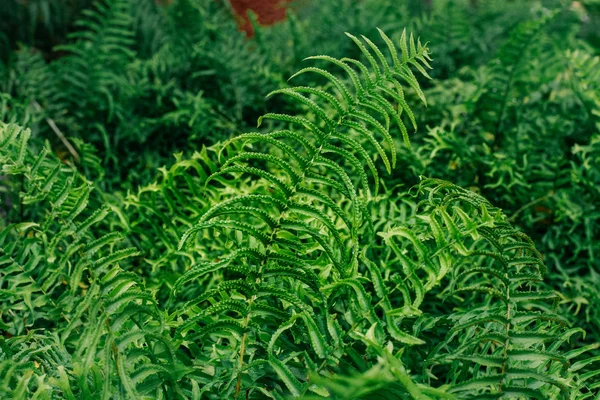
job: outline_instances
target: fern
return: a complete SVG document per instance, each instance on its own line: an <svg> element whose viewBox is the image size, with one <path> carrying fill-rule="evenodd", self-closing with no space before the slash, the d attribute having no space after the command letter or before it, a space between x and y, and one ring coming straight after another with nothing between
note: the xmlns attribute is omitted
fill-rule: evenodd
<svg viewBox="0 0 600 400"><path fill-rule="evenodd" d="M273 94L285 94L306 105L312 117L269 113L259 120L270 119L291 124L291 128L267 134L243 134L231 140L244 146L225 160L220 169L207 178L205 185L209 188L222 186L227 187L249 175L257 178L252 192L223 200L211 206L181 239L181 244L202 248L203 235L224 236L234 250L228 255L205 253L208 259L197 264L175 284L176 290L207 274L222 271L226 279L213 290L191 300L180 314L188 319L177 331L192 344L214 330L212 325L227 322L220 330L231 340L237 334L230 361L234 366L236 378L223 382L222 393L239 393L245 387L244 376L252 373L252 365L262 366L259 360L268 363L292 393L299 394L309 388L294 378L284 360L295 352L281 354L273 344L267 346L265 339L271 337L279 325L287 326L289 318L303 322L311 349L297 349L315 362L333 357L326 337L341 334L338 323L318 311L328 308L327 298L313 288L321 286L326 294L347 286L356 290L360 300L365 295L353 277L356 272L361 240L360 229L367 217L365 205L372 191L362 164L367 163L375 183L380 179L375 162L382 163L389 172L397 160L394 145L388 130L393 122L407 141L407 128L386 98L399 102L399 107L414 122L413 113L404 100L404 91L394 76L399 77L421 96L419 85L409 68L411 64L423 73L427 62L427 49L403 35L400 55L386 35L381 33L392 57L391 65L371 41L350 36L365 54L371 68L356 60L339 60L324 56L310 58L328 62L345 71L352 84L353 93L335 76L323 69L312 67L303 68L296 75L311 72L326 77L335 92L305 87L276 90ZM365 147L366 143L376 147L378 158L371 160ZM197 307L212 297L217 301L199 314ZM247 145L260 150L262 142L267 146L265 151L245 151ZM271 172L271 165L285 173L277 176ZM296 295L294 289L303 286L302 281L309 286ZM381 141L388 146L389 152L384 152ZM381 138L377 140L371 131L376 132ZM327 323L333 331L324 330ZM365 297L361 303L368 308ZM277 276L287 276L282 282Z"/></svg>
<svg viewBox="0 0 600 400"><path fill-rule="evenodd" d="M468 23L468 18L473 16L453 1L449 1L438 7L434 13L424 14L421 18L416 20L415 30L428 33L426 39L432 43L432 52L436 61L435 76L451 73L458 68L454 64L455 60L462 60L467 61L472 55L463 54L463 57L453 57L458 52L466 52L475 50L474 46L470 42L473 35L473 26Z"/></svg>
<svg viewBox="0 0 600 400"><path fill-rule="evenodd" d="M388 398L409 399L516 398L582 399L598 397L597 273L597 159L595 58L579 26L586 12L548 12L542 4L446 1L420 7L433 15L410 19L417 4L342 0L291 9L289 21L270 28L255 26L256 38L246 40L236 29L225 2L104 0L84 12L68 42L59 44L53 53L25 46L3 58L0 146L0 398ZM417 76L429 77L429 49L397 26L418 26L437 54L435 78L422 86ZM387 28L378 42L350 35L345 44L330 40L338 30L375 32L374 24ZM290 81L294 87L281 82L300 58L317 53ZM174 150L181 151L169 165L156 170ZM246 129L268 107L255 132ZM418 124L425 132L409 136ZM493 62L490 53L502 42Z"/></svg>
<svg viewBox="0 0 600 400"><path fill-rule="evenodd" d="M59 46L54 50L67 52L71 55L61 59L57 66L62 74L64 70L71 73L62 75L65 85L71 88L66 92L72 95L68 98L63 98L58 101L78 103L81 111L90 111L89 107L94 107L96 111L105 111L108 122L120 111L115 109L114 88L125 85L122 75L116 73L133 56L133 52L129 49L132 45L131 20L128 14L127 3L120 0L111 0L106 2L100 1L96 3L94 12L86 12L86 18L81 20L76 24L85 28L85 29L70 36L72 43L67 45Z"/></svg>
<svg viewBox="0 0 600 400"><path fill-rule="evenodd" d="M567 57L573 65L573 72L575 76L574 89L580 97L588 113L593 115L597 118L600 114L600 101L597 95L597 83L600 78L600 57L595 57L584 51L577 51L571 52L567 52Z"/></svg>
<svg viewBox="0 0 600 400"><path fill-rule="evenodd" d="M0 130L0 160L3 175L11 182L21 182L19 216L8 215L14 222L1 228L0 237L2 248L0 254L2 299L0 311L0 349L1 391L5 397L25 398L35 395L88 398L101 391L107 396L123 391L130 398L156 391L161 382L156 379L169 368L170 374L182 366L173 358L174 346L164 334L165 327L152 296L142 288L136 278L119 267L119 263L138 254L134 248L119 248L120 235L116 231L96 238L89 229L99 225L111 211L106 205L93 212L86 211L91 185L77 173L52 156L46 146L35 156L26 148L30 132L13 125L4 125ZM53 335L42 335L46 329L53 329Z"/></svg>
<svg viewBox="0 0 600 400"><path fill-rule="evenodd" d="M440 271L452 265L451 280L445 295L446 300L456 304L456 312L443 318L438 323L448 322L448 334L429 354L424 366L430 371L432 377L436 375L434 365L447 366L448 383L453 383L451 392L499 396L551 398L568 397L572 387L568 377L569 355L559 351L561 343L575 332L559 328L568 324L562 318L551 312L550 302L557 297L555 293L540 287L545 271L540 255L528 237L508 226L500 212L472 193L441 182L424 181L420 188L429 193L423 211L428 217L431 233L439 250L432 252L438 260Z"/></svg>
<svg viewBox="0 0 600 400"><path fill-rule="evenodd" d="M506 117L507 106L510 101L513 88L517 83L516 79L519 75L519 69L526 67L525 63L528 47L536 43L536 37L552 20L553 14L542 17L536 20L528 21L521 24L511 34L511 39L499 50L497 59L492 62L492 77L487 86L486 94L479 100L480 104L496 104L492 109L486 109L486 114L482 120L487 123L486 128L496 136L496 143L502 140L504 133L504 128L503 124Z"/></svg>

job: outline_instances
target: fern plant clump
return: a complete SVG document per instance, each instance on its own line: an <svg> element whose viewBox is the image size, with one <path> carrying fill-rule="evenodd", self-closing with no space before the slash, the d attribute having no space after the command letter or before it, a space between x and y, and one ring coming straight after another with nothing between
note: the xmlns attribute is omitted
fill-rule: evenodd
<svg viewBox="0 0 600 400"><path fill-rule="evenodd" d="M598 65L593 36L585 31L582 16L593 19L593 6L544 1L526 7L528 15L496 2L439 1L432 4L340 0L291 6L287 22L262 28L249 16L255 35L249 39L236 29L229 2L102 0L84 8L71 34L49 54L6 41L0 109L0 398L65 399L591 399L600 398L597 254L598 223ZM320 40L325 25L352 32ZM344 6L352 17L340 20L334 9ZM417 29L427 43L402 26ZM537 140L546 146L533 152Z"/></svg>

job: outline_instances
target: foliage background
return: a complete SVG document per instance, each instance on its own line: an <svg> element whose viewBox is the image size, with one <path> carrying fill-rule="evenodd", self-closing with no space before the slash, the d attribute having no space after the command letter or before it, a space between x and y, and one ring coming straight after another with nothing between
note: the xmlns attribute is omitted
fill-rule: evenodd
<svg viewBox="0 0 600 400"><path fill-rule="evenodd" d="M151 2L143 0L9 0L0 10L0 118L2 122L0 192L0 393L7 398L278 398L289 395L365 398L385 397L485 398L598 398L600 323L600 3L596 1L337 0L291 2L286 20L264 28L251 13L252 38L239 29L232 5L225 1L181 0ZM294 230L289 239L300 242L313 268L279 288L272 280L263 312L273 317L248 318L230 305L257 295L239 282L243 269L194 276L188 271L251 243L253 236L232 230L200 232L191 245L180 247L180 241L210 208L244 193L271 195L264 180L238 176L206 188L207 176L218 172L245 146L228 140L248 131L264 133L290 127L276 120L257 121L265 112L298 115L319 121L315 109L291 96L264 97L274 90L291 87L287 79L304 66L303 58L322 54L365 61L363 53L343 32L379 39L379 27L400 47L405 29L419 37L433 59L429 80L419 77L420 89L406 84L404 117L412 110L418 130L410 135L411 151L405 148L399 130L393 131L398 162L389 175L372 147L377 174L367 180L383 187L364 205L371 213L367 223L342 234L341 240L355 243L356 276L351 284L330 272L323 245ZM501 309L506 296L493 292L504 284L485 274L461 273L466 264L492 268L485 254L521 239L521 232L531 238L537 250L527 247L530 265L512 276L507 292L538 291L520 310L553 316L516 328L512 338L531 335L536 345L497 346L480 337L499 332L491 317L476 326L462 326L465 320ZM338 82L301 73L292 84L330 90ZM226 322L217 333L188 334L189 320L203 327ZM426 344L407 343L380 327L393 325ZM320 339L333 346L337 328L344 334L337 349L319 350ZM407 264L418 270L435 263L436 275L406 273ZM256 142L251 147L283 159L290 156ZM237 366L241 346L247 336L251 355ZM281 165L265 159L256 167L282 172ZM526 257L500 250L507 265ZM201 311L223 303L227 306L208 317ZM350 204L341 195L338 205L349 216ZM306 309L285 296L285 290L294 292ZM425 177L451 181L456 187L421 179ZM334 243L334 233L319 225L320 232ZM317 284L317 295L298 282ZM441 273L445 261L453 266L447 276ZM347 163L355 181L363 176ZM268 341L274 335L282 340L276 347ZM434 230L438 218L444 234ZM333 65L317 64L333 73ZM351 88L351 79L339 78Z"/></svg>

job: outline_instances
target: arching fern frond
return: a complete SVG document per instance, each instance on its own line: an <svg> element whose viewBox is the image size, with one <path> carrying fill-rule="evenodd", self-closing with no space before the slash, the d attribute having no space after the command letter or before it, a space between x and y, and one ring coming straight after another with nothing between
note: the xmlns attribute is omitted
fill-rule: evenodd
<svg viewBox="0 0 600 400"><path fill-rule="evenodd" d="M307 111L306 116L269 113L263 116L258 123L268 119L286 124L288 128L267 134L254 133L239 135L224 146L228 154L219 168L204 181L206 194L219 190L222 198L213 204L209 204L199 219L182 237L180 247L204 248L201 261L175 283L175 290L185 289L188 297L192 282L222 275L224 284L233 280L246 282L245 286L218 289L209 297L200 296L179 313L185 321L180 332L182 339L193 343L217 321L230 321L242 337L233 341L229 356L236 363L235 382L225 380L228 369L216 366L215 375L224 374L220 393L239 394L243 387L252 390L246 381L255 360L264 360L292 393L299 394L309 388L291 373L287 364L297 356L273 342L265 350L265 339L287 324L293 313L302 317L292 327L279 333L278 340L290 341L302 336L311 347L299 346L297 351L305 353L307 358L329 362L343 355L343 349L327 344L338 328L326 329L331 322L326 308L334 306L327 298L349 290L361 299L362 312L370 313L369 297L354 276L358 267L359 247L363 241L362 226L368 219L366 204L372 195L370 179L378 186L379 172L383 167L390 172L397 161L392 126L400 133L408 146L408 131L395 106L414 124L414 115L404 99L409 90L425 100L411 67L426 76L425 68L429 68L427 48L410 36L403 35L399 50L384 33L379 32L389 51L389 58L369 39L347 35L358 45L368 64L358 60L336 59L326 56L309 57L310 61L323 62L345 74L347 81L319 67L306 67L293 76L311 73L324 78L326 83L322 88L298 87L277 90L268 95L284 95L303 105ZM242 182L252 182L247 193L224 196L224 189L235 186ZM216 238L232 250L203 246L207 237ZM208 301L214 304L200 314L197 307ZM192 337L185 333L194 327L196 334ZM227 331L219 332L211 330L215 334L229 336ZM342 323L352 325L352 319Z"/></svg>
<svg viewBox="0 0 600 400"><path fill-rule="evenodd" d="M417 310L427 303L430 308L427 313L413 313L418 317L413 326L416 335L431 344L424 363L422 375L428 384L446 384L449 392L460 398L469 398L473 396L525 398L580 398L588 387L579 382L571 364L574 353L569 352L565 342L582 329L568 329L568 322L553 311L557 295L542 284L545 268L541 256L529 238L508 224L503 214L478 195L444 181L424 179L418 188L422 199L414 222L404 227L393 227L382 233L391 255L385 262L387 274L398 273L405 279L390 279L399 285L387 290L387 296L394 301L400 298ZM443 299L445 309L454 309L449 315L432 308L434 298ZM446 332L444 337L426 338L433 325L437 333Z"/></svg>

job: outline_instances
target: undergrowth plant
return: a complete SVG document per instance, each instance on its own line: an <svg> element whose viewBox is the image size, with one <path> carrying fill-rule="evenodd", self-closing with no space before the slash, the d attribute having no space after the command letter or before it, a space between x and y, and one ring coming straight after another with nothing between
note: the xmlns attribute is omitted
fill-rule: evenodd
<svg viewBox="0 0 600 400"><path fill-rule="evenodd" d="M299 5L286 23L268 29L255 26L256 37L248 41L235 31L224 3L187 0L151 3L134 0L105 0L84 11L67 41L54 49L53 57L27 45L3 58L0 110L0 398L135 399L318 399L600 399L598 286L599 78L599 58L577 28L582 9L552 1L535 3L526 15L497 2L444 1L430 5L336 1L321 5ZM370 35L347 34L346 41L327 35L346 26ZM429 45L397 26L399 22L422 31ZM355 12L344 23L334 10L342 4ZM285 83L283 79L305 56L307 64ZM180 148L168 166L165 156ZM258 128L247 129L258 117Z"/></svg>

